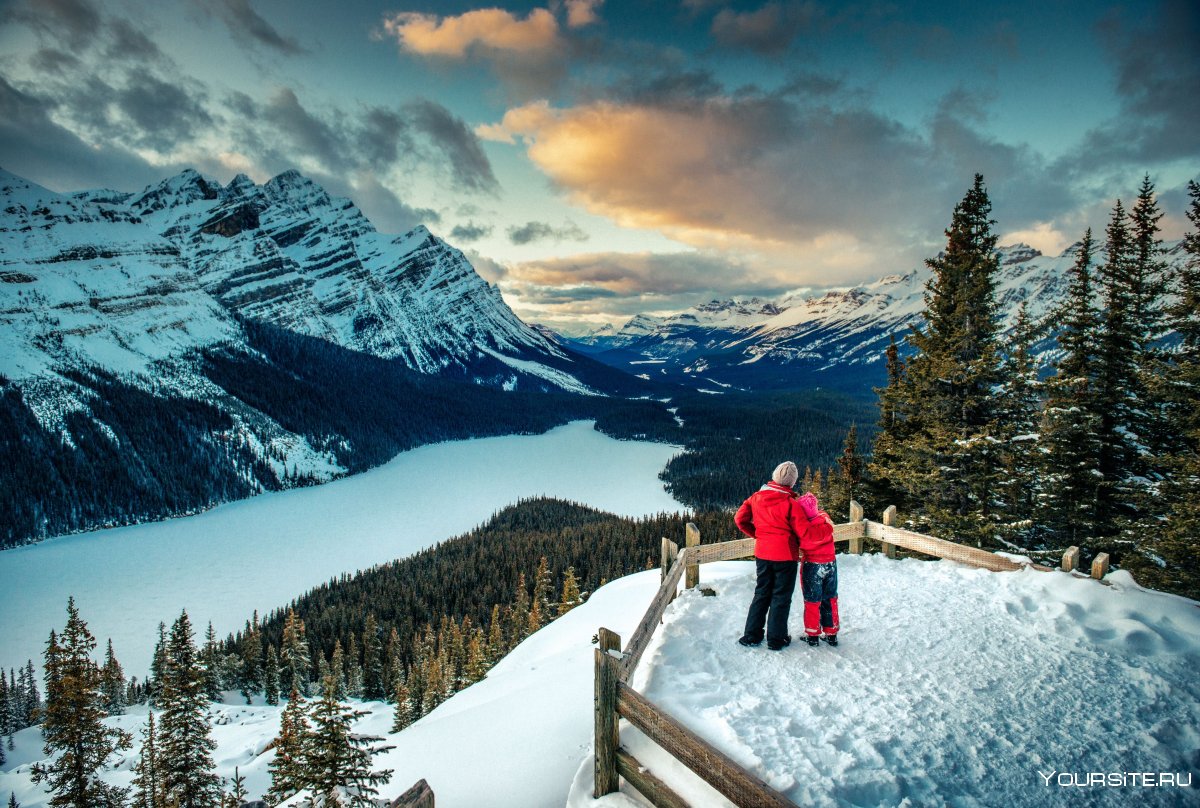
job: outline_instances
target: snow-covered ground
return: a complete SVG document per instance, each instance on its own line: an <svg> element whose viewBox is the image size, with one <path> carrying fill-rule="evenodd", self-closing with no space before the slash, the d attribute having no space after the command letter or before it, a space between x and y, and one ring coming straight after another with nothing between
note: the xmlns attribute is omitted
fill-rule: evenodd
<svg viewBox="0 0 1200 808"><path fill-rule="evenodd" d="M0 553L0 664L16 667L32 657L38 663L50 629L63 626L67 597L72 595L101 645L110 637L126 672L142 677L148 669L159 620L170 624L184 607L201 633L210 619L220 635L239 628L255 608L264 614L330 578L409 554L474 528L517 499L543 495L569 499L628 516L687 510L665 492L657 474L679 447L652 443L614 440L594 431L592 422L576 422L537 436L512 436L443 443L405 452L380 468L316 487L273 493L225 505L195 516L69 536Z"/></svg>
<svg viewBox="0 0 1200 808"><path fill-rule="evenodd" d="M742 561L703 566L700 579L719 593L712 599L687 591L672 605L632 683L650 699L802 806L923 806L1200 805L1200 603L1137 588L1125 573L1112 573L1107 586L1055 572L990 573L947 562L895 561L872 555L839 556L842 647L791 647L779 653L735 645L753 586L753 566ZM592 634L605 625L628 639L658 586L657 572L644 572L614 581L596 592L586 604L526 640L478 683L388 741L397 747L376 761L396 772L382 796L395 797L422 776L432 784L439 806L627 808L646 804L631 791L591 800ZM218 767L225 777L238 765L253 797L265 791L270 753L259 755L278 727L279 707L215 707ZM639 760L696 807L729 805L687 770L625 726L621 740ZM14 791L25 808L45 805L28 780L28 764L42 756L36 728L19 733L0 792ZM1086 788L1058 785L1062 775L1085 782L1089 772L1167 772L1191 778L1193 788L1133 785ZM389 706L373 702L360 730L384 735L391 721ZM127 783L135 749L108 778ZM144 719L141 712L115 720L134 728Z"/></svg>

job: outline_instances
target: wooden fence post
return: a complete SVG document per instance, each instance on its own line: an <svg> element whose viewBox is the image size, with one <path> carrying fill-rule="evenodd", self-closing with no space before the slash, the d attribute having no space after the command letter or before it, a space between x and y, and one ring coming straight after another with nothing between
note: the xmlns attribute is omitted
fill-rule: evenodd
<svg viewBox="0 0 1200 808"><path fill-rule="evenodd" d="M849 521L852 523L863 522L864 511L863 508L857 501L851 500L850 505ZM863 535L850 537L848 551L851 554L861 554L863 551ZM865 522L863 525L865 535Z"/></svg>
<svg viewBox="0 0 1200 808"><path fill-rule="evenodd" d="M661 541L660 568L660 583L665 579L671 563L670 554L670 541L664 536Z"/></svg>
<svg viewBox="0 0 1200 808"><path fill-rule="evenodd" d="M1072 572L1078 568L1080 551L1078 546L1072 546L1067 549L1062 558L1061 568L1063 571Z"/></svg>
<svg viewBox="0 0 1200 808"><path fill-rule="evenodd" d="M1109 570L1110 558L1108 553L1101 553L1095 557L1092 563L1091 572L1091 577L1097 580L1102 580Z"/></svg>
<svg viewBox="0 0 1200 808"><path fill-rule="evenodd" d="M697 547L700 543L700 533L698 528L694 523L688 522L685 528L685 553L687 548ZM689 589L696 588L699 584L699 563L690 561L686 567L686 578L685 587Z"/></svg>
<svg viewBox="0 0 1200 808"><path fill-rule="evenodd" d="M882 523L886 526L894 526L897 514L897 510L895 506L891 505L883 512L882 519ZM894 544L881 541L883 553L889 558L895 559L896 555L896 548Z"/></svg>
<svg viewBox="0 0 1200 808"><path fill-rule="evenodd" d="M594 758L594 798L619 791L619 781L617 753L619 746L618 686L620 676L618 660L610 655L609 651L621 649L620 636L604 627L598 632L599 646L595 651Z"/></svg>

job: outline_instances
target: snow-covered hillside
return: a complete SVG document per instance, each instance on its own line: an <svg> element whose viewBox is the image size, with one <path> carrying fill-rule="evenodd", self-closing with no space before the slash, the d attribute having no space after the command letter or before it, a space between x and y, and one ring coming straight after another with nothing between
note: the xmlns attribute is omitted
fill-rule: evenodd
<svg viewBox="0 0 1200 808"><path fill-rule="evenodd" d="M849 289L790 295L774 302L760 299L712 301L667 317L636 316L617 331L610 326L566 342L620 369L702 386L713 381L752 389L766 387L808 387L840 380L840 385L865 392L882 380L884 352L891 334L900 342L912 326L920 323L929 268L923 267L904 274L895 274ZM1042 319L1061 303L1068 287L1067 269L1075 262L1078 245L1073 245L1057 256L1046 256L1028 245L1017 244L999 248L1000 270L996 294L1004 332L1014 327L1020 303L1028 302L1030 316ZM1185 256L1178 241L1166 244L1166 261L1181 262ZM1052 343L1048 340L1034 348L1050 360ZM1102 251L1092 257L1094 264L1106 260Z"/></svg>
<svg viewBox="0 0 1200 808"><path fill-rule="evenodd" d="M943 561L894 560L872 555L840 557L842 644L838 649L792 646L779 653L736 645L753 585L753 565L741 561L704 565L701 579L717 591L715 599L685 591L670 608L632 684L647 697L800 805L997 805L1054 806L1081 799L1090 805L1184 805L1197 803L1200 709L1200 609L1194 601L1139 589L1125 572L1110 573L1106 585L1056 572L991 573ZM653 570L619 579L598 590L586 604L527 639L478 683L458 694L411 727L386 739L397 747L376 760L396 772L382 796L396 797L420 777L429 780L440 807L645 806L637 795L624 791L595 803L591 796L592 634L603 625L629 638L659 584ZM279 708L227 706L213 708L218 766L225 777L238 765L254 797L265 789L271 752L263 752L278 726ZM729 803L626 726L621 740L639 760L694 806L723 806ZM21 732L0 784L28 808L46 804L29 782L28 765L41 757L35 728ZM1189 778L1193 788L1131 785L1087 788L1059 785L1092 773L1167 772ZM371 702L361 731L385 735L390 723L390 707ZM106 777L128 783L134 749ZM141 712L111 721L136 728Z"/></svg>

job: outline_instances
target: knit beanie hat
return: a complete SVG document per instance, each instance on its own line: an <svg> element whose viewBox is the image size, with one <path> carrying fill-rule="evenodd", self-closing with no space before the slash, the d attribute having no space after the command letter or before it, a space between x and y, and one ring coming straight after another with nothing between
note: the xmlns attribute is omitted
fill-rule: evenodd
<svg viewBox="0 0 1200 808"><path fill-rule="evenodd" d="M798 469L794 462L790 461L785 461L777 466L772 475L772 479L775 483L790 487L794 486L797 481L799 476Z"/></svg>

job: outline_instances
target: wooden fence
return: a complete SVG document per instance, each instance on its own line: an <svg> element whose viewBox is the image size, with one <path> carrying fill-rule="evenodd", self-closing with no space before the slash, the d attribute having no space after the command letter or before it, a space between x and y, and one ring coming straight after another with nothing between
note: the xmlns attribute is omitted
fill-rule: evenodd
<svg viewBox="0 0 1200 808"><path fill-rule="evenodd" d="M664 537L661 543L661 586L623 651L620 636L606 628L600 628L595 656L595 754L594 797L617 792L621 776L658 808L683 808L688 804L619 744L619 719L624 718L740 808L780 808L794 804L631 688L628 683L683 578L686 588L698 588L700 564L753 557L755 539L745 539L701 545L698 527L687 524L684 549ZM997 554L897 527L897 511L893 505L883 512L881 523L864 519L861 505L851 502L850 522L834 525L834 543L848 542L848 553L862 554L865 540L879 542L882 552L894 559L897 547L994 571L1014 571L1028 567L1049 572L1049 567L1025 564ZM1072 573L1078 564L1079 548L1071 547L1063 556L1062 569ZM1101 578L1108 568L1108 555L1102 554L1093 562L1092 577Z"/></svg>

